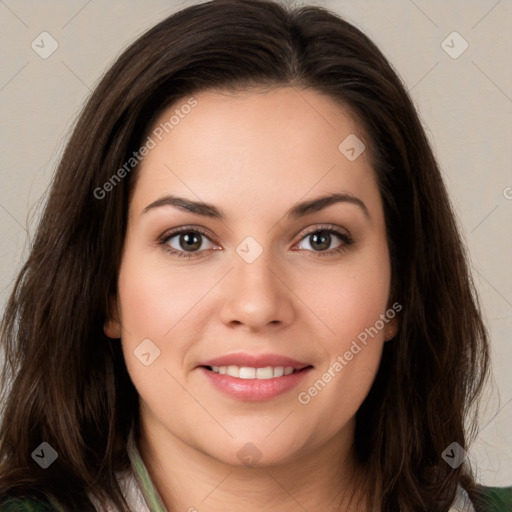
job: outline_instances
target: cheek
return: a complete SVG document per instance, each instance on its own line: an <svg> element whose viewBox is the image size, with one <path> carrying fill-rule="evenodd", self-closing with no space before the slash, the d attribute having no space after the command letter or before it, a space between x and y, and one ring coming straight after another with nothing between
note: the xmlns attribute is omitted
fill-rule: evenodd
<svg viewBox="0 0 512 512"><path fill-rule="evenodd" d="M368 257L361 253L337 268L333 267L322 273L318 272L307 283L303 284L301 295L307 298L305 302L315 314L323 325L320 332L326 334L331 347L342 348L348 342L366 329L374 325L387 308L390 285L390 270L388 260L384 258L380 259L372 255Z"/></svg>
<svg viewBox="0 0 512 512"><path fill-rule="evenodd" d="M136 251L131 252L127 251L120 268L118 293L122 326L122 345L127 368L140 394L144 396L143 388L151 388L158 384L158 379L162 380L161 372L166 368L165 361L168 354L164 344L165 334L171 331L179 316L183 303L179 299L181 292L173 287L172 291L162 274L162 269L155 265L146 265L144 256L140 256Z"/></svg>
<svg viewBox="0 0 512 512"><path fill-rule="evenodd" d="M328 422L344 421L356 412L371 387L379 366L387 322L382 320L382 315L389 321L386 315L390 285L390 267L385 245L381 245L383 250L376 250L359 253L352 261L347 259L346 265L323 275L317 275L307 295L309 303L324 325L318 333L317 343L322 347L325 357L314 382L308 382L309 388L304 390L302 404L310 403L311 407L322 418L325 411L342 408L342 418L338 420L323 418Z"/></svg>
<svg viewBox="0 0 512 512"><path fill-rule="evenodd" d="M150 255L140 257L134 252L122 263L119 279L119 290L121 315L126 333L131 342L141 339L148 338L162 341L172 336L174 330L180 324L187 323L189 319L189 314L200 297L207 282L202 286L197 286L201 282L188 269L182 268L176 272L170 273L166 265Z"/></svg>
<svg viewBox="0 0 512 512"><path fill-rule="evenodd" d="M123 331L122 342L124 355L128 371L142 398L160 399L181 396L181 390L172 377L181 382L185 379L186 367L184 362L192 340L200 339L204 323L202 318L205 301L199 302L220 278L212 272L198 272L197 268L188 268L170 269L169 265L153 254L142 254L135 250L127 251L120 270L119 281L119 290L120 312ZM169 393L171 387L174 391Z"/></svg>
<svg viewBox="0 0 512 512"><path fill-rule="evenodd" d="M149 411L163 411L180 407L187 403L187 396L177 381L184 380L180 372L185 351L176 333L185 328L188 322L194 315L186 314L197 299L191 292L191 288L182 277L173 280L159 262L148 262L148 257L133 251L127 255L121 266L119 278L119 289L120 311L123 329L122 344L125 362L131 379L142 401L149 405Z"/></svg>
<svg viewBox="0 0 512 512"><path fill-rule="evenodd" d="M312 432L321 432L324 438L334 435L353 418L367 395L373 383L379 367L384 341L384 330L374 328L386 310L386 282L383 282L382 290L375 291L375 281L355 280L345 281L344 287L332 288L332 293L336 293L336 300L330 303L330 315L325 315L325 321L333 332L316 340L321 347L324 357L315 374L298 390L297 399L299 411L310 425Z"/></svg>

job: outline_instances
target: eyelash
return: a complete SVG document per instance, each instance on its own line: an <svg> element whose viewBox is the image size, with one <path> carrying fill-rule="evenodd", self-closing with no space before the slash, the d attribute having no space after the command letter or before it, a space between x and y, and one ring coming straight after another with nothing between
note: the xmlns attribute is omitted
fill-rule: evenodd
<svg viewBox="0 0 512 512"><path fill-rule="evenodd" d="M354 243L353 239L346 233L332 225L321 225L309 231L302 236L299 242L311 235L318 232L325 232L338 236L343 243L337 248L326 251L308 251L316 253L314 257L321 257L332 256L341 253ZM185 226L172 231L164 233L158 240L158 244L162 246L164 251L170 254L178 257L190 259L196 257L196 253L204 251L191 251L193 252L180 251L170 248L167 244L169 240L183 233L196 233L200 234L209 240L214 243L206 232L199 228L195 227L189 227Z"/></svg>

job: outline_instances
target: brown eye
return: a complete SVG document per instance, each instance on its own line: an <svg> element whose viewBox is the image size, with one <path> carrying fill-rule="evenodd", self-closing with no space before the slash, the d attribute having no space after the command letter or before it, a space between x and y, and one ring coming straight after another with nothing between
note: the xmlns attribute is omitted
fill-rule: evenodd
<svg viewBox="0 0 512 512"><path fill-rule="evenodd" d="M166 234L161 239L160 244L163 245L165 250L171 254L181 257L193 257L195 253L203 252L203 249L212 249L213 244L207 234L195 229L186 228ZM210 247L205 247L205 244L211 244Z"/></svg>
<svg viewBox="0 0 512 512"><path fill-rule="evenodd" d="M316 253L315 256L327 256L340 253L354 242L348 233L340 230L339 228L329 227L321 227L308 232L302 238L300 243L308 242L309 247L298 247ZM330 246L335 243L337 238L339 242L334 248Z"/></svg>

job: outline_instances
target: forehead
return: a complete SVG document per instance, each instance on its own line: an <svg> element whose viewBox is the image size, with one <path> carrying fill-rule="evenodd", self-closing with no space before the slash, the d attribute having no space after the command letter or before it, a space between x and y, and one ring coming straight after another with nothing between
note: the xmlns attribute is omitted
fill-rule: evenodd
<svg viewBox="0 0 512 512"><path fill-rule="evenodd" d="M260 149L259 144L271 145L275 147L277 142L284 151L293 149L292 143L306 142L304 149L318 144L323 140L322 146L337 149L339 136L354 134L364 138L361 128L347 107L327 96L311 89L287 86L267 89L256 88L235 92L223 90L208 90L200 92L192 97L184 97L162 112L155 122L152 128L160 131L159 139L165 138L177 145L185 138L189 147L197 151L203 150L211 153L218 149L232 150L237 147L246 150L251 148ZM195 143L190 138L191 133L196 139ZM196 106L189 106L192 100Z"/></svg>
<svg viewBox="0 0 512 512"><path fill-rule="evenodd" d="M156 144L142 160L133 201L153 199L158 193L181 192L189 196L195 195L208 202L236 194L247 206L276 198L295 201L311 192L340 191L367 196L375 185L367 151L351 162L339 147L347 138L354 137L368 145L360 126L346 108L329 97L312 90L292 87L281 87L270 89L253 89L235 93L221 90L209 90L194 94L193 99L185 97L161 113L148 132Z"/></svg>

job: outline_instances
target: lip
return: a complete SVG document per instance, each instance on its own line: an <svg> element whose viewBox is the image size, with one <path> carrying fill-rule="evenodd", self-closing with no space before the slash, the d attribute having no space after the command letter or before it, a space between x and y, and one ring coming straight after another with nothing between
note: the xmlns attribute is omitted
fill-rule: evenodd
<svg viewBox="0 0 512 512"><path fill-rule="evenodd" d="M197 368L216 389L236 400L247 401L267 401L284 394L295 388L302 382L313 366L307 363L301 362L294 359L276 354L254 354L239 353L227 355L201 362ZM295 372L289 375L267 379L243 379L213 372L206 367L214 366L232 366L262 368L269 366L293 367Z"/></svg>
<svg viewBox="0 0 512 512"><path fill-rule="evenodd" d="M292 367L296 370L302 370L308 366L312 366L311 364L298 361L289 357L276 354L259 354L235 353L222 356L199 363L198 366L228 366L232 365L242 367L263 368L269 366L278 367L276 366Z"/></svg>

